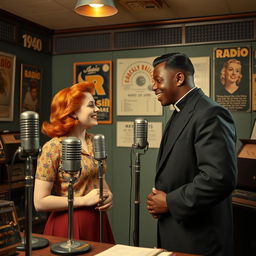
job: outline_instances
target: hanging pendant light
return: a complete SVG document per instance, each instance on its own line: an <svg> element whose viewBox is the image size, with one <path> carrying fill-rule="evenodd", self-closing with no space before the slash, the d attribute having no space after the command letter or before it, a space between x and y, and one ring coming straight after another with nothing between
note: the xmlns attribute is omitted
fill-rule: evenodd
<svg viewBox="0 0 256 256"><path fill-rule="evenodd" d="M78 0L76 5L75 8L75 12L79 14L84 16L95 17L105 17L115 15L118 11L114 4L115 3L111 0Z"/></svg>

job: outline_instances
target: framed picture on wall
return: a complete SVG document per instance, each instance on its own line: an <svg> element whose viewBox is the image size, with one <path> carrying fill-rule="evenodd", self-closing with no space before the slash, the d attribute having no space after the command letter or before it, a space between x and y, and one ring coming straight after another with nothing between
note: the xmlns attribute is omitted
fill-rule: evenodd
<svg viewBox="0 0 256 256"><path fill-rule="evenodd" d="M82 62L74 63L74 83L78 83L81 82L86 81L94 83L95 87L95 94L93 95L97 106L100 110L98 114L98 123L105 124L112 124L112 61L96 61L94 62Z"/></svg>
<svg viewBox="0 0 256 256"><path fill-rule="evenodd" d="M39 113L40 105L40 101L42 82L42 68L38 66L23 64L21 64L21 71L20 92L20 112L27 111L34 111L38 113Z"/></svg>
<svg viewBox="0 0 256 256"><path fill-rule="evenodd" d="M15 80L16 57L16 56L8 53L0 52L0 121L13 121L14 96Z"/></svg>

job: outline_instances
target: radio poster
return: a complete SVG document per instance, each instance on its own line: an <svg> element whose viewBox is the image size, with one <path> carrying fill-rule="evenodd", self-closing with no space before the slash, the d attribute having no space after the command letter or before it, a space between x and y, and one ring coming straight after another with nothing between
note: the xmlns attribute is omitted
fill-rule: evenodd
<svg viewBox="0 0 256 256"><path fill-rule="evenodd" d="M21 112L26 111L34 111L38 113L39 113L40 105L40 95L42 84L42 68L37 66L24 64L21 64L21 73L20 94L20 110Z"/></svg>
<svg viewBox="0 0 256 256"><path fill-rule="evenodd" d="M13 121L14 96L15 80L16 57L15 55L7 54L9 53L0 52L0 121Z"/></svg>
<svg viewBox="0 0 256 256"><path fill-rule="evenodd" d="M98 123L105 124L112 124L112 61L98 61L96 62L82 62L74 63L74 83L82 82L86 81L94 83L95 87L95 91L94 95L93 95L97 106L100 110L98 114Z"/></svg>
<svg viewBox="0 0 256 256"><path fill-rule="evenodd" d="M241 111L249 112L251 109L251 84L250 67L251 69L250 60L250 51L249 47L228 47L224 48L214 48L214 96L215 101L219 103L225 107L229 110L234 112Z"/></svg>

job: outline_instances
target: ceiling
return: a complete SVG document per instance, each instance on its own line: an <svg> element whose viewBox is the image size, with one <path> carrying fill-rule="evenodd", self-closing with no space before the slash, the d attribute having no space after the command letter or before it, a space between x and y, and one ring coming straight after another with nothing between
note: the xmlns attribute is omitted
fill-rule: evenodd
<svg viewBox="0 0 256 256"><path fill-rule="evenodd" d="M116 0L115 2L118 12L116 15L110 17L96 18L80 16L74 12L74 7L76 3L76 0L0 0L0 8L5 11L9 12L23 18L53 30L57 30L94 27L121 24L126 24L157 21L191 18L205 17L212 16L238 14L243 13L256 12L256 0L136 0Z"/></svg>

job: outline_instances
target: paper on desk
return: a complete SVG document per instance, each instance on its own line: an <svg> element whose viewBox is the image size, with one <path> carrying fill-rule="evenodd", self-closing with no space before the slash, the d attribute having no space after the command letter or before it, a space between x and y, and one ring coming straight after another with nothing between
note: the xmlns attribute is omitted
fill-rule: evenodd
<svg viewBox="0 0 256 256"><path fill-rule="evenodd" d="M152 248L138 247L124 245L118 244L98 254L95 255L100 256L118 256L122 255L129 256L161 256L169 256L173 254L169 252L163 252L163 249Z"/></svg>

